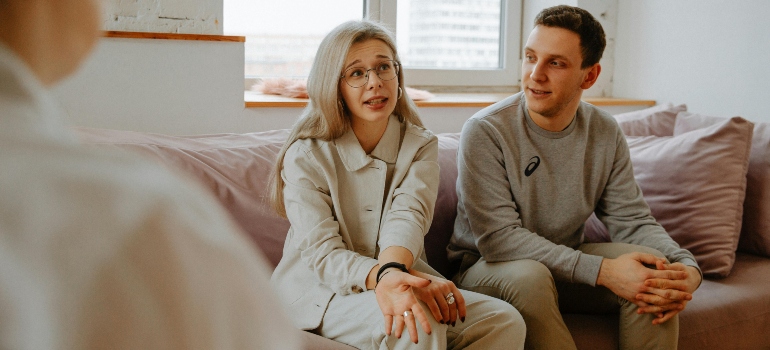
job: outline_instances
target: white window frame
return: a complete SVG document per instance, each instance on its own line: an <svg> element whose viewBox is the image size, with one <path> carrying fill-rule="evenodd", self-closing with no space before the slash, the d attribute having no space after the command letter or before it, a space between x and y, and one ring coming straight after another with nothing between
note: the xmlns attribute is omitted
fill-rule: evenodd
<svg viewBox="0 0 770 350"><path fill-rule="evenodd" d="M501 23L500 29L501 41L500 59L503 68L463 70L459 69L415 69L405 68L405 73L408 78L408 85L415 86L519 86L519 79L521 42L522 0L502 0ZM396 34L397 0L365 0L364 8L366 18L378 21L384 24Z"/></svg>

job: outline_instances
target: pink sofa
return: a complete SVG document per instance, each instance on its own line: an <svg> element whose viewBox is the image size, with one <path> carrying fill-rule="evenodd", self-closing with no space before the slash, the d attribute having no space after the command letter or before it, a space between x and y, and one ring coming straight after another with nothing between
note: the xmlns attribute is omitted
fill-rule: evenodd
<svg viewBox="0 0 770 350"><path fill-rule="evenodd" d="M285 130L243 134L226 134L180 137L134 132L79 128L75 130L84 142L99 146L139 152L199 181L215 195L274 266L280 260L288 223L271 212L265 200L267 192L266 183L274 159L287 134ZM770 244L764 256L745 252L741 247L734 255L734 263L727 277L706 279L680 318L680 349L770 349L770 257ZM440 151L441 179L434 221L425 243L429 263L444 275L451 275L456 268L447 261L445 248L452 231L457 199L455 188L457 172L455 161L459 134L441 134L439 138ZM618 340L616 316L611 315L576 315L566 314L565 319L580 349L617 349ZM753 176L768 183L758 184L749 181L747 192L770 194L770 151L770 127L764 126L758 136L755 130L754 140L768 143L758 149L768 161L758 160L761 166ZM352 349L345 345L305 332L308 349ZM741 234L758 236L755 241L770 242L770 230ZM749 204L743 210L744 216L757 215L757 210ZM765 197L760 204L770 205L770 197ZM596 239L601 240L601 233L591 233ZM770 222L770 217L763 217L764 223Z"/></svg>

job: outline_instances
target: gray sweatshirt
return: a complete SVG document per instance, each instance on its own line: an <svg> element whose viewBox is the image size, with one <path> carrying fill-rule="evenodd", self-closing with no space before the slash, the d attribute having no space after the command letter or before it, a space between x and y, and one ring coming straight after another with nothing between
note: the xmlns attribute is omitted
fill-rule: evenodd
<svg viewBox="0 0 770 350"><path fill-rule="evenodd" d="M460 260L466 253L484 257L487 262L496 262L529 259L538 261L547 266L557 280L595 285L603 257L583 253L575 249L584 241L584 224L594 211L607 228L613 241L641 245L659 250L672 262L698 267L693 255L680 247L653 218L634 177L629 151L625 138L612 116L582 101L573 122L563 131L551 132L538 127L528 115L524 93L519 93L478 112L464 124L458 152L458 210L453 234L448 248L450 260Z"/></svg>

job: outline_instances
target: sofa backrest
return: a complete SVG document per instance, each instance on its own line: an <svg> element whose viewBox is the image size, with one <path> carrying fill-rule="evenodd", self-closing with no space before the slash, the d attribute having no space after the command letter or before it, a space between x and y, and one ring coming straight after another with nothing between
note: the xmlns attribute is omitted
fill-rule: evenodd
<svg viewBox="0 0 770 350"><path fill-rule="evenodd" d="M274 266L280 261L289 223L271 210L267 200L269 175L281 146L288 135L288 130L280 130L242 134L222 134L191 136L173 136L149 133L85 128L76 128L75 131L83 142L100 146L137 152L156 161L185 176L191 176L211 192ZM454 223L457 199L455 189L457 173L455 163L459 134L439 135L439 161L441 168L440 188L433 222L425 243L428 262L441 273L449 273L449 264L446 257L446 248Z"/></svg>

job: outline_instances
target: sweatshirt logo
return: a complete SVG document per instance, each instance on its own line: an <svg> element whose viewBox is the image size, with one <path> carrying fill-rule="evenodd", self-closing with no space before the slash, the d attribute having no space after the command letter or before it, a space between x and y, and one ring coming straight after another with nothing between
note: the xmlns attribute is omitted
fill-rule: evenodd
<svg viewBox="0 0 770 350"><path fill-rule="evenodd" d="M524 172L525 176L528 177L536 170L540 163L540 158L537 156L535 156L530 159L530 162L526 168Z"/></svg>

